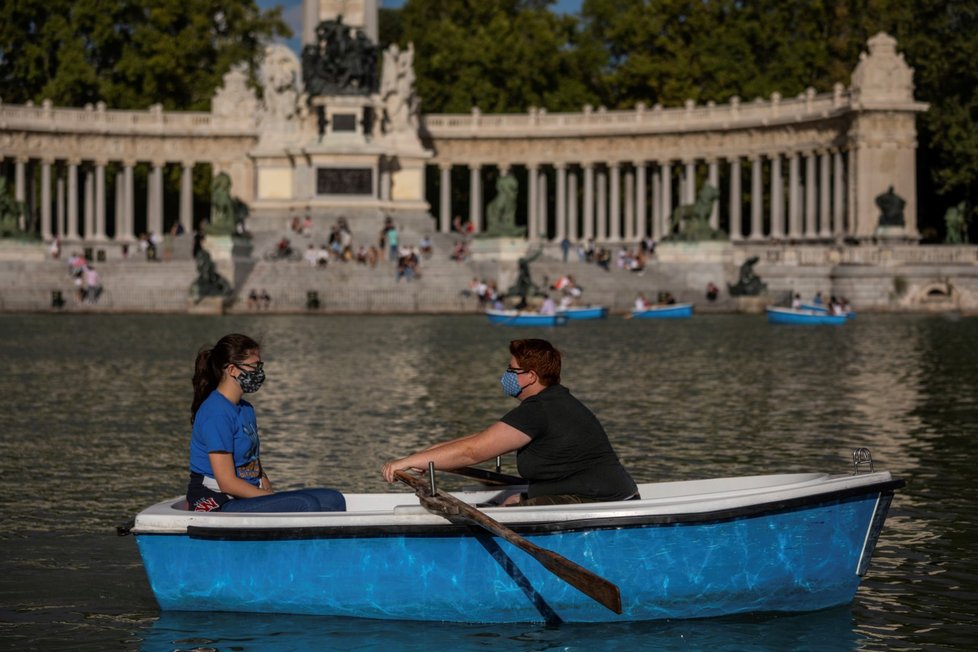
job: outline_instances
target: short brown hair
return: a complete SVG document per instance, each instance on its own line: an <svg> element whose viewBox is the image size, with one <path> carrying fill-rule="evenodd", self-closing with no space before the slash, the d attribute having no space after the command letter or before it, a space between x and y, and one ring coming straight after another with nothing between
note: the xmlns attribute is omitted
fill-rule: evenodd
<svg viewBox="0 0 978 652"><path fill-rule="evenodd" d="M548 386L560 383L561 365L561 353L549 342L542 339L519 339L510 341L509 351L522 369L533 371L537 374L541 385Z"/></svg>

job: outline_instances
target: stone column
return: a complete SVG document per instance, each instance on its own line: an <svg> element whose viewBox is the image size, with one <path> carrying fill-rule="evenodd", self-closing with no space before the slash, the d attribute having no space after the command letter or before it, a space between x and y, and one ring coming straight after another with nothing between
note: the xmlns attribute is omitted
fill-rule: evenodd
<svg viewBox="0 0 978 652"><path fill-rule="evenodd" d="M770 156L771 162L771 186L770 195L771 205L770 209L771 217L770 237L773 239L780 239L784 237L784 210L783 181L781 167L781 157L780 153L775 153Z"/></svg>
<svg viewBox="0 0 978 652"><path fill-rule="evenodd" d="M94 232L93 236L95 240L104 241L106 238L106 218L105 177L105 167L108 161L100 160L94 161L95 169L95 176L94 183L95 187L94 206Z"/></svg>
<svg viewBox="0 0 978 652"><path fill-rule="evenodd" d="M151 209L148 214L149 218L148 230L160 236L163 236L164 226L163 169L165 162L161 161L154 161L152 164L152 170L150 176L152 191L148 193L151 204Z"/></svg>
<svg viewBox="0 0 978 652"><path fill-rule="evenodd" d="M708 162L708 180L709 184L719 191L719 177L718 164L717 160L713 159ZM718 200L714 202L712 208L709 219L709 223L712 229L719 229L719 196Z"/></svg>
<svg viewBox="0 0 978 652"><path fill-rule="evenodd" d="M814 151L807 152L805 164L806 168L805 209L805 235L807 239L813 240L817 238L817 207L816 198L818 190L816 179L816 155Z"/></svg>
<svg viewBox="0 0 978 652"><path fill-rule="evenodd" d="M651 200L652 206L651 229L651 235L654 241L660 240L662 236L662 191L661 174L659 168L655 167L652 174L651 181Z"/></svg>
<svg viewBox="0 0 978 652"><path fill-rule="evenodd" d="M608 236L607 223L608 202L607 197L608 184L607 183L607 177L603 169L599 169L597 173L597 186L596 190L597 200L596 240L600 242L606 240Z"/></svg>
<svg viewBox="0 0 978 652"><path fill-rule="evenodd" d="M29 160L27 157L17 157L15 160L15 200L22 203L26 202L26 166Z"/></svg>
<svg viewBox="0 0 978 652"><path fill-rule="evenodd" d="M621 241L621 224L622 214L621 210L620 187L621 183L620 176L620 163L616 161L608 163L609 171L609 189L610 193L609 208L609 221L608 239L611 241Z"/></svg>
<svg viewBox="0 0 978 652"><path fill-rule="evenodd" d="M764 239L763 226L763 195L762 184L763 186L762 160L761 156L756 154L751 157L752 168L751 169L751 225L749 239L755 241Z"/></svg>
<svg viewBox="0 0 978 652"><path fill-rule="evenodd" d="M127 242L135 239L135 229L134 218L135 212L134 161L124 161L124 189L123 218L122 222L124 226L121 234L117 234L117 239Z"/></svg>
<svg viewBox="0 0 978 652"><path fill-rule="evenodd" d="M95 231L94 226L94 171L92 167L86 165L84 180L84 215L83 236L86 241L93 239Z"/></svg>
<svg viewBox="0 0 978 652"><path fill-rule="evenodd" d="M789 212L789 230L788 234L789 238L794 239L800 238L801 234L801 216L799 169L799 156L797 152L791 152L789 159L789 196L788 200Z"/></svg>
<svg viewBox="0 0 978 652"><path fill-rule="evenodd" d="M539 237L545 240L549 238L549 222L548 199L548 180L546 172L542 170L538 173L538 182L539 186L538 195L538 210L537 217L538 233Z"/></svg>
<svg viewBox="0 0 978 652"><path fill-rule="evenodd" d="M56 208L57 232L63 239L67 231L66 202L66 190L65 169L63 164L57 167L56 173Z"/></svg>
<svg viewBox="0 0 978 652"><path fill-rule="evenodd" d="M572 241L577 241L581 232L578 222L578 204L577 181L577 174L569 169L567 182L568 186L567 197L567 237Z"/></svg>
<svg viewBox="0 0 978 652"><path fill-rule="evenodd" d="M179 216L179 221L181 225L186 233L192 233L196 226L193 217L193 205L192 182L194 161L182 161L181 166L180 197Z"/></svg>
<svg viewBox="0 0 978 652"><path fill-rule="evenodd" d="M696 197L696 164L695 160L687 160L685 164L684 204L691 204L695 203Z"/></svg>
<svg viewBox="0 0 978 652"><path fill-rule="evenodd" d="M41 231L41 236L44 241L53 239L53 234L51 222L51 171L52 159L46 158L41 160L41 205L40 209Z"/></svg>
<svg viewBox="0 0 978 652"><path fill-rule="evenodd" d="M115 201L114 205L115 211L114 233L117 240L121 240L124 227L125 183L124 173L121 168L116 171L115 192Z"/></svg>
<svg viewBox="0 0 978 652"><path fill-rule="evenodd" d="M635 220L635 239L644 239L648 234L648 226L646 197L647 193L646 184L646 166L644 161L640 161L636 166L635 173L635 209L636 215Z"/></svg>
<svg viewBox="0 0 978 652"><path fill-rule="evenodd" d="M672 193L671 161L664 161L662 169L662 233L663 237L671 235Z"/></svg>
<svg viewBox="0 0 978 652"><path fill-rule="evenodd" d="M483 230L482 219L482 203L481 164L474 164L470 166L470 193L469 220L477 234Z"/></svg>
<svg viewBox="0 0 978 652"><path fill-rule="evenodd" d="M845 233L844 224L845 196L844 183L844 174L842 152L837 149L833 154L833 182L832 233L837 238L841 238Z"/></svg>
<svg viewBox="0 0 978 652"><path fill-rule="evenodd" d="M624 217L624 222L623 237L628 241L635 241L635 179L634 170L630 169L626 169L624 175L623 205Z"/></svg>
<svg viewBox="0 0 978 652"><path fill-rule="evenodd" d="M439 163L440 177L440 197L439 220L439 228L442 233L449 233L451 230L451 164Z"/></svg>
<svg viewBox="0 0 978 652"><path fill-rule="evenodd" d="M741 174L741 162L739 156L734 156L729 160L730 170L729 225L729 236L731 241L739 241L743 239L742 226L742 208L741 189L742 185ZM718 226L713 228L719 228L719 223Z"/></svg>
<svg viewBox="0 0 978 652"><path fill-rule="evenodd" d="M567 235L567 172L565 163L555 163L556 181L555 215L556 225L555 239L560 243Z"/></svg>
<svg viewBox="0 0 978 652"><path fill-rule="evenodd" d="M79 161L73 159L68 161L67 166L67 220L68 222L65 234L65 239L76 239L78 236L78 181L77 176Z"/></svg>
<svg viewBox="0 0 978 652"><path fill-rule="evenodd" d="M830 210L831 183L830 176L830 154L824 150L819 153L820 172L819 173L819 189L820 193L819 210L819 239L827 240L832 237L832 233L829 222Z"/></svg>
<svg viewBox="0 0 978 652"><path fill-rule="evenodd" d="M538 165L527 163L527 170L528 203L527 210L527 236L530 241L536 241L538 233L537 216L537 211L539 202L538 197L539 186L537 173L538 169Z"/></svg>
<svg viewBox="0 0 978 652"><path fill-rule="evenodd" d="M582 237L587 240L594 237L594 166L593 162L584 162L582 166L584 177L583 218L583 224Z"/></svg>

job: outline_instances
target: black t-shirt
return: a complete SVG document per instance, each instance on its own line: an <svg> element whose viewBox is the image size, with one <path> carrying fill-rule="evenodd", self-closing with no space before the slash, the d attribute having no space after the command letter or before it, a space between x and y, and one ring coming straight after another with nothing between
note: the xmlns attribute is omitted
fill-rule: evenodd
<svg viewBox="0 0 978 652"><path fill-rule="evenodd" d="M638 491L635 483L621 464L609 441L606 433L595 415L563 386L558 384L549 386L539 393L522 401L520 405L502 417L501 421L519 430L531 438L531 442L517 452L517 464L520 475L529 481L528 494L530 498L541 496L571 494L593 499L611 501L627 499Z"/></svg>

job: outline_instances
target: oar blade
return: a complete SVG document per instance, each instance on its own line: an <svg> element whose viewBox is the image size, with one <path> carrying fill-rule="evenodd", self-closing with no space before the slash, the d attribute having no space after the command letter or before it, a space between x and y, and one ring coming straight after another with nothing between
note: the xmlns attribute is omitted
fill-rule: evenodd
<svg viewBox="0 0 978 652"><path fill-rule="evenodd" d="M616 585L557 553L540 547L531 542L476 508L448 493L439 492L433 496L427 483L420 478L401 471L395 471L395 477L415 489L422 503L426 508L447 518L452 517L461 518L485 529L491 533L504 539L532 556L548 570L595 601L617 614L622 614L620 591Z"/></svg>

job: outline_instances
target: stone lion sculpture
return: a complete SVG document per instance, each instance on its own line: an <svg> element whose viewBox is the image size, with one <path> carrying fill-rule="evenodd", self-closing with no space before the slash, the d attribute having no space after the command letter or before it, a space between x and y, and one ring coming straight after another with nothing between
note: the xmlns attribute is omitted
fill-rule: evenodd
<svg viewBox="0 0 978 652"><path fill-rule="evenodd" d="M962 244L967 242L968 221L965 202L961 202L957 205L949 208L946 212L944 218L946 229L945 243L950 244Z"/></svg>
<svg viewBox="0 0 978 652"><path fill-rule="evenodd" d="M757 296L763 293L767 287L756 274L752 268L759 262L759 256L751 256L741 265L738 282L735 284L728 284L728 288L730 296Z"/></svg>
<svg viewBox="0 0 978 652"><path fill-rule="evenodd" d="M719 196L718 189L709 184L704 184L699 191L695 203L678 206L674 211L670 219L670 232L668 239L694 242L704 240L725 239L726 235L722 232L712 228L708 222L713 208L713 204Z"/></svg>
<svg viewBox="0 0 978 652"><path fill-rule="evenodd" d="M208 232L215 235L228 235L235 231L235 209L231 194L231 179L227 173L221 172L213 179L211 196L212 210L212 217Z"/></svg>
<svg viewBox="0 0 978 652"><path fill-rule="evenodd" d="M9 193L6 178L0 176L0 237L7 237L20 233L19 222L23 209L22 203L15 200Z"/></svg>
<svg viewBox="0 0 978 652"><path fill-rule="evenodd" d="M263 92L263 122L272 123L286 122L294 117L297 111L298 96L297 81L300 76L300 65L297 56L286 46L279 44L267 46L261 69Z"/></svg>
<svg viewBox="0 0 978 652"><path fill-rule="evenodd" d="M518 189L518 183L515 177L510 174L505 174L498 178L496 184L497 194L486 207L486 227L483 236L488 237L524 237L527 228L515 225L516 208Z"/></svg>

